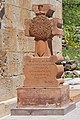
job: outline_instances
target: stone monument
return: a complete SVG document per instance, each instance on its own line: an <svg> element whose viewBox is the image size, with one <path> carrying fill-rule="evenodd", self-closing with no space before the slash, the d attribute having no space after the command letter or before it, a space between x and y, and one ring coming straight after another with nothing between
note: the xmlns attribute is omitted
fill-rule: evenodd
<svg viewBox="0 0 80 120"><path fill-rule="evenodd" d="M18 88L17 91L17 107L16 109L12 109L11 112L12 115L36 115L58 115L56 114L60 115L65 114L76 107L74 103L70 103L69 96L69 86L62 83L64 82L61 78L61 76L64 71L64 69L62 65L57 65L56 62L60 59L53 53L52 48L52 37L54 37L56 35L61 35L63 34L62 25L62 20L57 18L54 18L53 20L52 15L54 14L55 10L55 8L50 4L34 4L32 7L32 9L35 13L36 16L31 20L27 19L25 20L25 24L26 28L25 31L25 35L29 36L34 37L35 43L35 52L34 56L25 56L24 59L24 72L25 76L24 85L22 88Z"/></svg>

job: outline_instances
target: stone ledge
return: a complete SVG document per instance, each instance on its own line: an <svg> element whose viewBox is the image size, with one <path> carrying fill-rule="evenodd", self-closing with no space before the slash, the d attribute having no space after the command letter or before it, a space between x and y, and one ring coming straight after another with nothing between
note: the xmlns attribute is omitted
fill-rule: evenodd
<svg viewBox="0 0 80 120"><path fill-rule="evenodd" d="M34 107L36 106L32 107L20 108L11 109L11 115L19 116L22 115L22 116L27 115L64 115L76 108L76 107L75 103L70 103L69 105L62 107L55 108L53 107Z"/></svg>
<svg viewBox="0 0 80 120"><path fill-rule="evenodd" d="M80 89L72 89L74 90L70 90L70 99L75 102L79 102L80 100Z"/></svg>
<svg viewBox="0 0 80 120"><path fill-rule="evenodd" d="M0 117L10 114L10 109L17 107L16 106L17 98L12 98L14 99L10 99L5 101L0 102Z"/></svg>

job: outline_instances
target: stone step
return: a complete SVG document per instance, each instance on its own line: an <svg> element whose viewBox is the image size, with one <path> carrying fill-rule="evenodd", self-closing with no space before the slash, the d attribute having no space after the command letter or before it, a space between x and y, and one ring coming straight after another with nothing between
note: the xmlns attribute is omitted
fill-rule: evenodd
<svg viewBox="0 0 80 120"><path fill-rule="evenodd" d="M75 103L69 103L69 104L63 107L58 107L56 108L52 106L53 107L35 107L35 106L30 108L30 107L23 108L19 108L11 109L11 115L16 116L17 116L21 115L19 116L23 115L21 116L28 115L64 115L76 108L76 107Z"/></svg>

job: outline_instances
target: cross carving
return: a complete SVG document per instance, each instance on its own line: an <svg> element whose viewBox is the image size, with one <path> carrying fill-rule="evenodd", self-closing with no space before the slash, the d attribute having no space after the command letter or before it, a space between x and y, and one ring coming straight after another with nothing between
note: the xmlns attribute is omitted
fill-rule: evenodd
<svg viewBox="0 0 80 120"><path fill-rule="evenodd" d="M29 37L35 37L35 56L36 56L40 57L53 55L52 46L52 38L57 35L57 36L62 35L63 35L62 25L63 23L62 19L56 18L54 18L52 17L55 11L55 6L54 6L50 4L33 4L32 6L32 10L36 13L34 14L37 16L32 19L25 19L25 27L26 27L25 31L25 35Z"/></svg>

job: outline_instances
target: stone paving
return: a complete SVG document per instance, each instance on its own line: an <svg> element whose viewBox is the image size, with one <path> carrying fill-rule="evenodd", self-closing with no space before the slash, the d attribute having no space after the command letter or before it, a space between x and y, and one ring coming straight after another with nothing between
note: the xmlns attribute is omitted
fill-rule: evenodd
<svg viewBox="0 0 80 120"><path fill-rule="evenodd" d="M0 119L1 120L80 120L80 103L79 101L76 105L76 109L75 109L67 114L63 116L57 116L53 115L52 117L52 115L50 116L46 115L48 116L11 116L9 115L5 117L1 118Z"/></svg>

